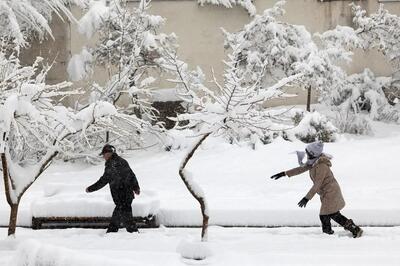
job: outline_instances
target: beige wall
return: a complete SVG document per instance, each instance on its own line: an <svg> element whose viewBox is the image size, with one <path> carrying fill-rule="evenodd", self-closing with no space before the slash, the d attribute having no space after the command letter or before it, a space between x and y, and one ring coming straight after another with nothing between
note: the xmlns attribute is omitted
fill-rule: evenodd
<svg viewBox="0 0 400 266"><path fill-rule="evenodd" d="M35 41L31 44L30 48L22 51L21 54L21 62L24 64L32 64L38 55L39 56L45 58L48 64L54 64L48 74L47 78L48 82L52 84L58 82L67 80L68 76L66 72L66 68L70 57L70 30L68 26L58 17L56 15L50 25L52 29L53 39L50 35L46 38L48 39L41 42Z"/></svg>
<svg viewBox="0 0 400 266"><path fill-rule="evenodd" d="M161 0L153 0L150 12L165 17L167 21L163 31L176 33L179 39L180 47L178 51L180 56L192 66L200 66L210 79L212 66L220 79L224 68L222 61L226 55L223 46L223 36L220 29L222 27L231 32L239 30L252 19L242 7L235 7L231 9L211 5L200 7L195 0L179 0L175 1ZM334 28L337 24L344 25L351 25L352 21L349 5L350 1L332 1L320 2L320 0L287 0L286 13L283 19L291 23L304 25L311 32L320 32ZM366 53L359 51L355 55L353 64L346 66L350 73L360 72L367 66L379 75L387 75L391 74L391 68L380 53L374 51ZM67 54L71 55L79 52L82 47L91 42L77 32L76 25L71 25L67 37L66 44L62 45L52 43L50 46L59 45L61 50L68 49ZM360 4L369 12L374 12L379 5L377 0L361 0L356 2ZM272 7L276 0L255 0L258 13L262 13L264 9ZM285 100L285 104L305 103L305 93L300 91L299 97ZM400 14L400 3L393 2L384 4L392 13ZM94 79L101 83L105 81L107 77L103 71L99 70ZM61 80L65 77L65 69L56 68ZM74 12L79 18L79 12L74 8ZM172 86L163 82L161 86Z"/></svg>

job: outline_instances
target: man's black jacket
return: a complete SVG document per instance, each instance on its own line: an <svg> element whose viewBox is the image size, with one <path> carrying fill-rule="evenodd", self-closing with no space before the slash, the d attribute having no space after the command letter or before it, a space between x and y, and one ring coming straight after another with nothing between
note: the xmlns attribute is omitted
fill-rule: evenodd
<svg viewBox="0 0 400 266"><path fill-rule="evenodd" d="M130 204L134 198L134 191L139 193L140 189L137 179L135 175L131 169L127 161L114 153L110 159L106 161L105 166L105 171L102 177L95 183L87 188L87 192L93 192L98 190L109 184L113 200L116 205L121 205Z"/></svg>

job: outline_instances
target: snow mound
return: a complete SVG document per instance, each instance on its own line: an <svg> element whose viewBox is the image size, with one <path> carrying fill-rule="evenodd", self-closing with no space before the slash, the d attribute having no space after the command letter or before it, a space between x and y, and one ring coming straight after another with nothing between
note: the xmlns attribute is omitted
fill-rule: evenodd
<svg viewBox="0 0 400 266"><path fill-rule="evenodd" d="M106 190L88 194L84 192L85 188L78 185L61 185L53 184L44 186L44 193L45 197L39 198L33 201L31 205L32 213L33 217L111 217L115 205L112 200L110 193ZM140 195L136 197L132 204L133 215L139 217L146 217L150 215L156 215L159 210L160 202L156 193L152 191L143 190Z"/></svg>
<svg viewBox="0 0 400 266"><path fill-rule="evenodd" d="M181 256L185 259L199 260L203 260L208 258L213 255L208 243L204 242L188 240L185 239L180 242L177 248L177 252L181 254Z"/></svg>
<svg viewBox="0 0 400 266"><path fill-rule="evenodd" d="M34 240L26 240L18 248L14 256L9 265L10 266L37 266L41 265L52 266L67 266L71 265L76 266L112 266L116 265L123 266L132 266L139 265L126 260L112 260L103 256L97 255L89 255L85 253L72 250L51 245L46 245Z"/></svg>

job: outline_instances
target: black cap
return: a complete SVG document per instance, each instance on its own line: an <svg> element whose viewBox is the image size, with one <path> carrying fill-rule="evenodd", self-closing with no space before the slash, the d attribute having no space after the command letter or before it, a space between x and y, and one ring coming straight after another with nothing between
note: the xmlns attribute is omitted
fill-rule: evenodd
<svg viewBox="0 0 400 266"><path fill-rule="evenodd" d="M115 147L109 144L106 144L102 149L101 153L99 154L100 156L106 153L115 153L116 150Z"/></svg>

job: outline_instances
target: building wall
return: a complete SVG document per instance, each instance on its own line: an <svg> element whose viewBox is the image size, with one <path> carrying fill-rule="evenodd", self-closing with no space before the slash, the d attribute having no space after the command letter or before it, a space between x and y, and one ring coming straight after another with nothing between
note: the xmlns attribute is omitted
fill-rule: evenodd
<svg viewBox="0 0 400 266"><path fill-rule="evenodd" d="M195 0L153 0L150 12L167 18L163 31L168 33L173 31L177 34L180 46L178 52L181 58L193 66L200 66L206 74L209 81L211 77L211 68L214 68L217 78L221 80L224 67L222 61L226 55L223 46L223 36L221 32L221 27L231 32L239 30L252 19L242 7L235 7L231 9L212 5L200 7ZM287 0L286 13L282 20L292 23L304 25L311 32L321 32L333 28L337 25L352 25L351 11L348 5L353 1L345 0L326 0L322 2L318 0ZM79 52L84 45L90 44L94 40L88 40L78 33L76 25L68 25L56 23L55 32L58 38L61 33L61 39L56 39L56 42L50 42L40 45L40 50L51 51L57 51L64 56L59 57L60 65L52 72L51 79L63 80L66 76L66 69L65 58ZM349 73L361 72L367 66L379 75L389 75L392 71L390 66L379 52L373 51L367 52L357 51L352 64L345 66ZM291 88L298 93L299 97L292 98L277 102L273 104L295 104L304 103L306 98L304 91ZM378 0L360 0L355 2L361 5L369 12L374 12L379 5ZM276 0L254 0L259 14L264 10L273 6ZM400 14L400 2L393 1L385 3L385 7L395 14ZM102 83L108 78L104 70L97 69L94 78L97 82ZM74 7L73 12L78 18L82 15L78 9ZM165 88L172 85L162 81L160 86ZM84 86L86 82L79 82L75 86Z"/></svg>
<svg viewBox="0 0 400 266"><path fill-rule="evenodd" d="M32 64L38 56L45 58L47 63L53 65L47 76L47 81L51 84L67 80L68 76L66 69L70 58L71 44L70 27L66 24L63 21L60 17L55 16L50 25L52 29L53 37L48 36L46 40L40 42L38 41L33 41L28 49L21 51L21 62L24 64Z"/></svg>

